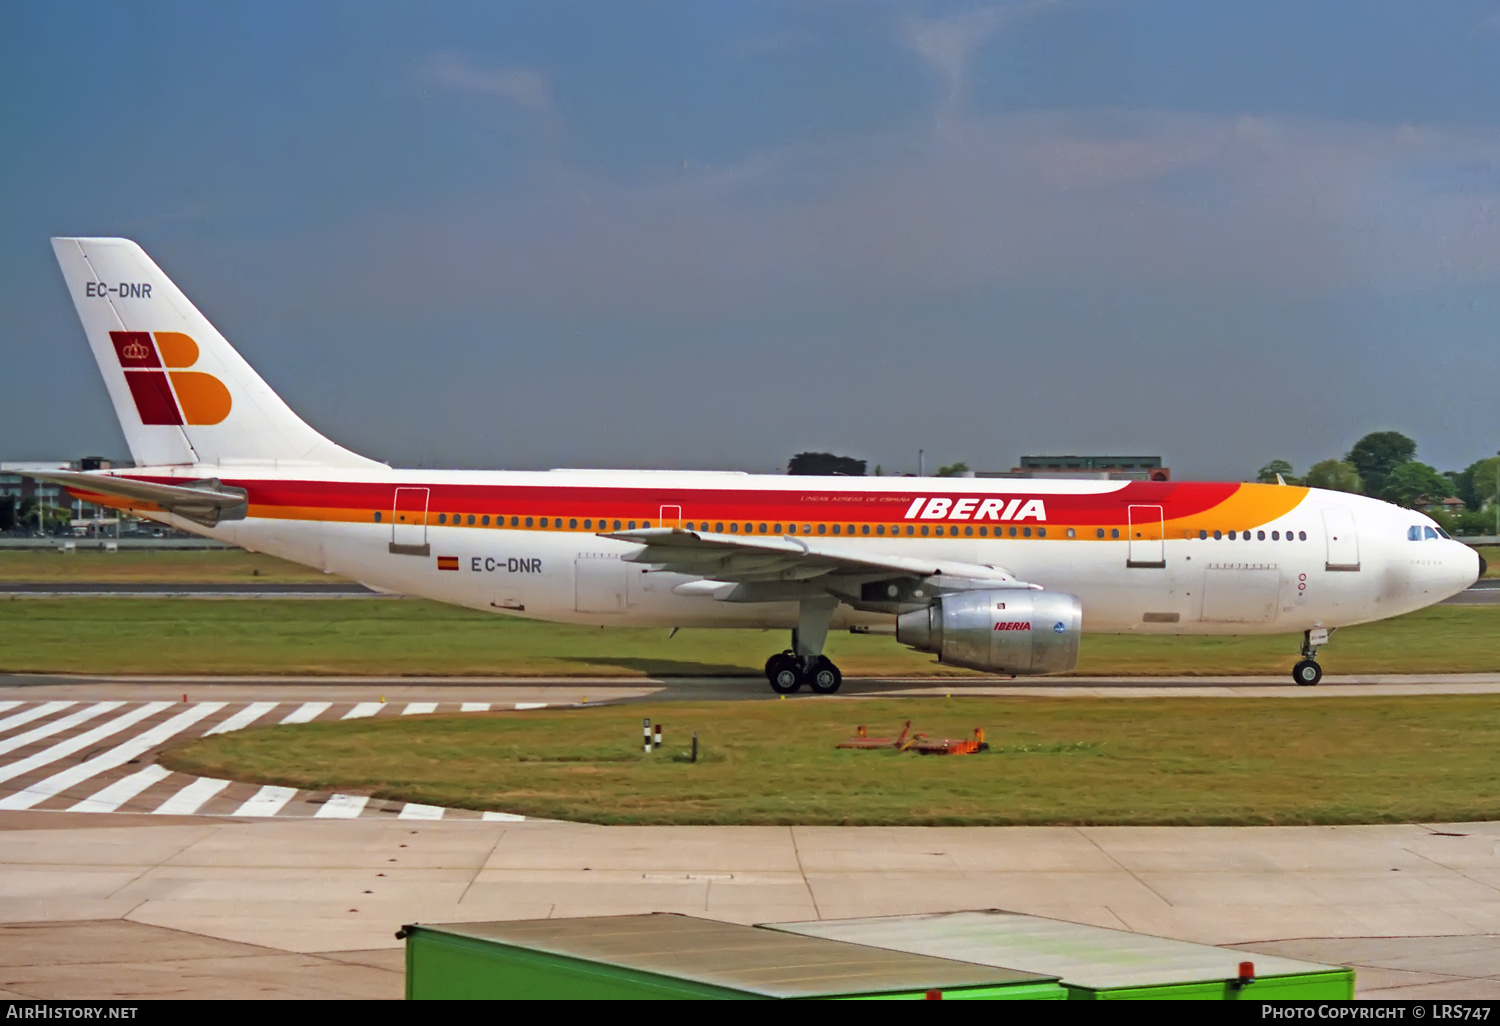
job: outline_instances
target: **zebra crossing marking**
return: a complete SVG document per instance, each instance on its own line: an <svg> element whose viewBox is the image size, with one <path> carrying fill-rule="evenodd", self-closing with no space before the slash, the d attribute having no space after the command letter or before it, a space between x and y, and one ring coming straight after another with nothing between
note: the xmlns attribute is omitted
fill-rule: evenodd
<svg viewBox="0 0 1500 1026"><path fill-rule="evenodd" d="M230 785L232 781L213 778L197 778L153 810L153 814L174 815L192 815Z"/></svg>
<svg viewBox="0 0 1500 1026"><path fill-rule="evenodd" d="M369 802L369 796L334 794L327 799L312 818L350 819L357 818Z"/></svg>
<svg viewBox="0 0 1500 1026"><path fill-rule="evenodd" d="M273 817L297 794L297 789L272 785L265 785L257 793L240 805L232 815L251 817Z"/></svg>
<svg viewBox="0 0 1500 1026"><path fill-rule="evenodd" d="M280 723L308 723L334 710L329 719L359 719L378 715L386 706L381 702L340 703L326 702L198 702L186 707L170 701L135 702L58 700L32 703L0 700L0 731L24 729L13 737L0 739L0 756L63 734L54 744L7 764L0 758L0 783L24 776L33 781L8 794L0 787L0 810L46 808L72 812L116 813L159 784L167 798L134 808L160 815L219 815L253 817L355 819L379 811L407 821L437 821L449 818L502 822L524 822L524 816L507 813L479 813L414 802L382 803L363 795L335 794L322 799L297 788L266 785L245 800L226 803L234 811L200 812L233 785L231 780L178 775L154 762L137 768L128 765L177 735L207 736L239 730L265 719L282 704L290 709ZM34 774L81 751L89 757L36 781ZM410 702L399 715L431 714L441 707L439 702ZM485 712L496 708L491 702L456 702L461 712ZM140 732L100 745L140 723ZM92 794L78 787L99 777ZM543 708L545 703L517 703L517 708ZM147 722L164 713L167 717L154 725Z"/></svg>
<svg viewBox="0 0 1500 1026"><path fill-rule="evenodd" d="M124 702L100 702L70 714L60 719L39 726L27 732L0 742L0 755L27 746L33 742L64 731L98 716L123 706Z"/></svg>
<svg viewBox="0 0 1500 1026"><path fill-rule="evenodd" d="M28 809L48 798L64 792L67 788L124 764L187 729L204 718L224 708L227 703L221 702L200 703L102 754L38 782L0 800L0 810ZM160 708L168 707L169 703L157 703Z"/></svg>
<svg viewBox="0 0 1500 1026"><path fill-rule="evenodd" d="M417 803L407 803L402 809L397 818L404 820L441 820L446 810L442 807Z"/></svg>
<svg viewBox="0 0 1500 1026"><path fill-rule="evenodd" d="M275 702L254 702L204 733L208 736L235 731L244 728L276 708L279 703Z"/></svg>
<svg viewBox="0 0 1500 1026"><path fill-rule="evenodd" d="M139 771L113 783L91 796L70 807L67 812L112 812L154 784L171 776L171 771L153 763Z"/></svg>
<svg viewBox="0 0 1500 1026"><path fill-rule="evenodd" d="M544 702L540 703L534 702L517 702L514 706L515 710L520 711L547 708L549 704Z"/></svg>
<svg viewBox="0 0 1500 1026"><path fill-rule="evenodd" d="M161 711L173 704L166 702L155 702L146 704L81 734L71 737L25 759L0 767L0 782L25 774L89 747L97 742Z"/></svg>
<svg viewBox="0 0 1500 1026"><path fill-rule="evenodd" d="M331 707L332 702L308 702L303 704L280 721L281 724L295 724L308 723Z"/></svg>

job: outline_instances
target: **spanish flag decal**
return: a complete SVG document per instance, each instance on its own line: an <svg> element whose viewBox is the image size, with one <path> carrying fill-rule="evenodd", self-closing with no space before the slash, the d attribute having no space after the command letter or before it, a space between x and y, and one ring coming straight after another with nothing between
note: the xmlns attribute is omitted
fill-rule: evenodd
<svg viewBox="0 0 1500 1026"><path fill-rule="evenodd" d="M438 556L437 561L438 569L444 571L459 571L459 561L458 557L450 556Z"/></svg>

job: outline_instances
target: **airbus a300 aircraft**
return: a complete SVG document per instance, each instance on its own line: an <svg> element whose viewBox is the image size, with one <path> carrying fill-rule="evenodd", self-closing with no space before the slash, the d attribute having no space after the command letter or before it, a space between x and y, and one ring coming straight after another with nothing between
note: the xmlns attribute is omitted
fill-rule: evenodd
<svg viewBox="0 0 1500 1026"><path fill-rule="evenodd" d="M830 629L886 633L944 663L1007 675L1058 673L1075 668L1083 633L1302 634L1295 682L1310 686L1322 678L1315 655L1335 628L1415 611L1463 590L1483 574L1483 559L1419 513L1360 496L1285 485L908 478L788 477L732 473L568 470L525 472L398 470L358 455L321 436L286 405L133 241L107 238L58 238L54 249L137 466L127 471L33 473L85 499L208 537L343 575L376 588L519 617L586 624L791 629L791 647L768 658L766 675L777 692L838 690L842 675L822 651Z"/></svg>

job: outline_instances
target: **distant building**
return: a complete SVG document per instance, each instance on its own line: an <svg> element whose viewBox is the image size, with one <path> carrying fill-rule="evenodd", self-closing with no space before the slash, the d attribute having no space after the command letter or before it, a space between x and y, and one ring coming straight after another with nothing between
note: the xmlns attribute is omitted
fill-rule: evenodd
<svg viewBox="0 0 1500 1026"><path fill-rule="evenodd" d="M1021 457L1019 465L1006 472L976 472L975 476L987 478L1045 478L1156 481L1169 481L1171 474L1170 469L1164 466L1161 456L1066 455L1062 456L1030 455Z"/></svg>

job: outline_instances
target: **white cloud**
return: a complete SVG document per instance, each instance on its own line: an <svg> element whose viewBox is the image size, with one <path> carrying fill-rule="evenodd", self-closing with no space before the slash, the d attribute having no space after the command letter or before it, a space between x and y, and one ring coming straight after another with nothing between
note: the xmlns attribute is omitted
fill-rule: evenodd
<svg viewBox="0 0 1500 1026"><path fill-rule="evenodd" d="M541 113L550 113L553 107L553 95L549 80L537 70L522 67L486 68L475 64L461 55L453 53L439 53L430 55L420 63L421 78L428 83L453 92L502 98L526 110Z"/></svg>
<svg viewBox="0 0 1500 1026"><path fill-rule="evenodd" d="M933 69L941 79L945 90L935 112L940 124L946 124L961 113L968 97L970 70L975 52L1002 26L1015 18L1051 4L1053 0L1037 0L1033 2L979 8L935 18L907 17L897 22L897 37Z"/></svg>

